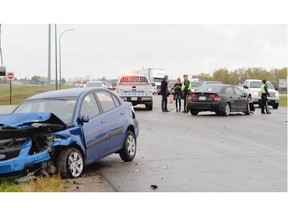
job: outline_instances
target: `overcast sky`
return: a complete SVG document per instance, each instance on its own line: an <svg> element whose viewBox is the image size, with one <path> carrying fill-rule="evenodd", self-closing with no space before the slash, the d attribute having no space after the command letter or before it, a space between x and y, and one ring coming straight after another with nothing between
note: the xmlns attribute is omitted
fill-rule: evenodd
<svg viewBox="0 0 288 216"><path fill-rule="evenodd" d="M62 61L62 77L83 77L100 78L104 76L111 78L116 78L122 73L143 68L163 68L172 79L184 74L211 73L215 70L224 67L232 70L244 67L262 67L267 69L287 67L287 25L265 24L257 25L247 24L243 25L237 24L215 24L211 25L205 24L99 24L83 24L71 25L57 24L58 40L61 33L68 29L73 29L73 31L66 32L61 39ZM34 75L47 76L48 70L48 24L2 24L2 48L4 63L8 71L14 72L16 77L30 77ZM55 79L55 62L54 25L52 25L52 79Z"/></svg>

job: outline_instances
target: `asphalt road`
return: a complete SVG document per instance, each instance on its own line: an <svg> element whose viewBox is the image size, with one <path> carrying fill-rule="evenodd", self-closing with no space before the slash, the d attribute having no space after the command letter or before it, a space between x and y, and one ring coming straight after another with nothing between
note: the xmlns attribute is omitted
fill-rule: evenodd
<svg viewBox="0 0 288 216"><path fill-rule="evenodd" d="M136 116L140 125L140 134L138 138L138 148L136 158L131 162L122 162L119 156L115 154L87 167L84 175L93 177L94 173L100 173L112 186L115 191L132 192L219 192L252 192L256 191L267 192L287 191L287 108L280 108L272 111L272 115L262 115L258 107L254 114L249 116L242 114L232 114L228 117L218 116L211 112L199 113L196 117L189 114L178 113L173 110L175 104L169 104L170 113L161 113L160 108L160 96L154 96L154 111L148 111L142 106L136 107ZM0 106L0 113L7 113L11 110L12 106ZM151 185L157 186L154 190Z"/></svg>
<svg viewBox="0 0 288 216"><path fill-rule="evenodd" d="M169 192L250 192L256 191L267 192L287 191L287 108L272 109L272 115L262 115L258 107L253 115L247 116L243 114L233 114L227 117L217 116L213 112L200 113L196 116L177 112L173 110L169 113L161 113L160 108L160 96L154 96L154 111L147 111L143 108L135 108L140 127L140 134L138 140L138 150L136 158L131 162L125 163L120 160L118 155L109 156L95 165L102 175L113 187L116 191L133 192L144 192L148 191ZM170 109L174 108L174 104L168 104ZM156 185L158 189L153 189L150 185Z"/></svg>

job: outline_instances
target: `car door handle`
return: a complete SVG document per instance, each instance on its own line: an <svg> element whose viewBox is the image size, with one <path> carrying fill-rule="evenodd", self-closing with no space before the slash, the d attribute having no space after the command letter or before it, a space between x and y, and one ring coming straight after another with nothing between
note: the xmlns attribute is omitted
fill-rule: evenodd
<svg viewBox="0 0 288 216"><path fill-rule="evenodd" d="M102 119L100 123L103 124L105 124L107 122L103 120Z"/></svg>
<svg viewBox="0 0 288 216"><path fill-rule="evenodd" d="M125 115L125 113L124 112L120 112L120 115Z"/></svg>

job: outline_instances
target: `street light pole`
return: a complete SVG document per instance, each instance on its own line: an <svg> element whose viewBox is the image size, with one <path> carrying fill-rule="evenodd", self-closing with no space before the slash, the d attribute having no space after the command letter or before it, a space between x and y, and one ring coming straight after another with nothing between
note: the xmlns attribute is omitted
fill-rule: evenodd
<svg viewBox="0 0 288 216"><path fill-rule="evenodd" d="M65 30L64 33L63 31L59 38L59 82L60 80L59 86L61 90L62 79L61 74L62 65L61 64L61 39L64 34L65 33L69 31L73 31L73 29L67 29L69 30Z"/></svg>

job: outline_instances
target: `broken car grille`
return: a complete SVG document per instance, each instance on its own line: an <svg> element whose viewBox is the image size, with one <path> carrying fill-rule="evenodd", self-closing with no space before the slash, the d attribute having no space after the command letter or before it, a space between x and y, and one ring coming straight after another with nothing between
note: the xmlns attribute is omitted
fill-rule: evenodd
<svg viewBox="0 0 288 216"><path fill-rule="evenodd" d="M0 140L0 161L8 160L13 158L18 157L21 149L22 144L28 139L24 138L11 138L9 139L4 139Z"/></svg>

